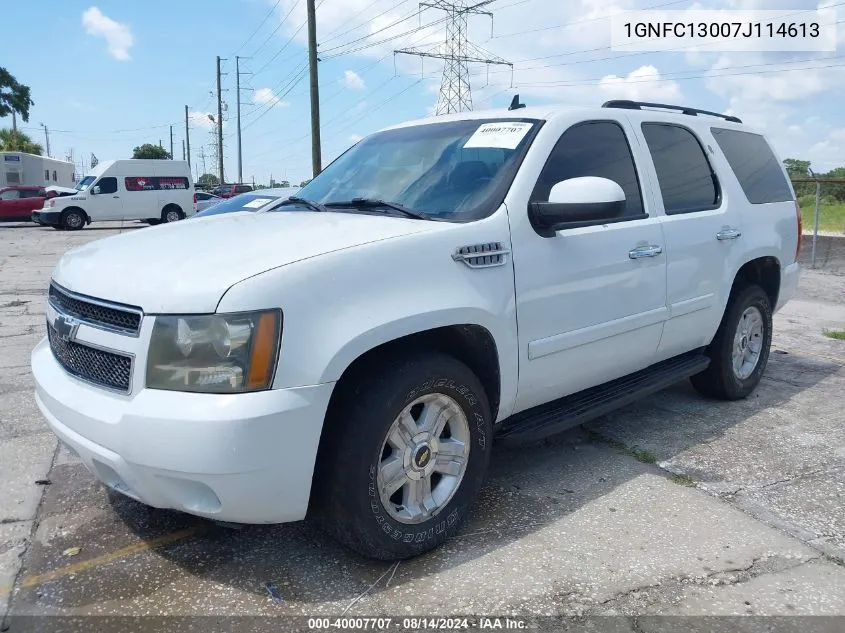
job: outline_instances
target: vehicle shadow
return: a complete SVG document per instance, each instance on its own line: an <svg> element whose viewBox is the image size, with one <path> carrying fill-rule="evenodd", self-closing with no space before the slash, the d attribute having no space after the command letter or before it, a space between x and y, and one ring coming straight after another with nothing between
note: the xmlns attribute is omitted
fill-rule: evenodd
<svg viewBox="0 0 845 633"><path fill-rule="evenodd" d="M64 521L65 529L45 543L36 540L25 562L29 575L43 574L56 567L61 549L83 543L97 544L105 553L141 540L153 547L142 555L133 555L99 573L59 577L45 586L23 586L15 597L12 613L31 608L88 609L103 613L101 604L117 601L106 610L142 602L154 594L158 597L191 595L231 588L239 601L248 596L249 613L278 613L279 605L267 599L266 582L277 586L287 613L339 614L366 591L370 600L387 591L440 573L459 574L461 565L479 560L543 530L545 547L566 549L574 546L563 531L548 530L645 473L661 476L666 474L630 447L657 446L655 460L664 460L725 435L752 418L778 409L841 368L837 363L789 354L772 354L763 383L749 399L731 403L702 399L684 382L610 416L531 445L494 449L487 484L459 533L443 547L394 567L393 563L368 560L339 546L308 520L300 523L232 529L179 513L153 509L116 494L107 503L100 487L80 465L56 466L42 508L43 515L85 516L85 521ZM632 439L622 444L605 439L620 430ZM472 604L453 604L455 613L470 612ZM169 535L183 533L185 537L158 545Z"/></svg>

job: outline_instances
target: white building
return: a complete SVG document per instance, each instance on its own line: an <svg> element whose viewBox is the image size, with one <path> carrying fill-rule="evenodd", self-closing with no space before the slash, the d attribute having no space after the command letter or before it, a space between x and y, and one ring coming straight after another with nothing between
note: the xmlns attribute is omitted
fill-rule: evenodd
<svg viewBox="0 0 845 633"><path fill-rule="evenodd" d="M3 151L0 155L0 187L12 185L62 186L71 187L75 181L75 168L73 163L28 153Z"/></svg>

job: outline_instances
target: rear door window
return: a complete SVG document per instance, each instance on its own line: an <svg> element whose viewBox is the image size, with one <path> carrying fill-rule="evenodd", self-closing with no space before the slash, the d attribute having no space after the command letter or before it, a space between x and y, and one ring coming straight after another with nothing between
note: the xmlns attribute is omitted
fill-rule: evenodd
<svg viewBox="0 0 845 633"><path fill-rule="evenodd" d="M653 123L643 123L642 128L655 168L666 214L690 213L718 208L721 198L717 179L698 139L689 129L675 124Z"/></svg>
<svg viewBox="0 0 845 633"><path fill-rule="evenodd" d="M748 200L752 204L792 201L793 196L781 166L765 139L762 135L741 131L713 127L711 132L726 158Z"/></svg>

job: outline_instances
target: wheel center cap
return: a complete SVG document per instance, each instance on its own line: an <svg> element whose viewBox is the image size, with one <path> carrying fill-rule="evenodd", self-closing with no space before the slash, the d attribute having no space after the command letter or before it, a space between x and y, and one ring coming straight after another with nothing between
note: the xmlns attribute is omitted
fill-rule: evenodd
<svg viewBox="0 0 845 633"><path fill-rule="evenodd" d="M422 470L426 468L430 462L432 457L432 449L427 445L422 445L416 449L413 459L413 464L415 468Z"/></svg>

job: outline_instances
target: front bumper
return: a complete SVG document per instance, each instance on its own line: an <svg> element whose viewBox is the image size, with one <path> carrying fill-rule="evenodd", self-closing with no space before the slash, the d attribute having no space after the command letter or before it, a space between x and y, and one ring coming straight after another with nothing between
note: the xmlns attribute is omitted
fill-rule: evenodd
<svg viewBox="0 0 845 633"><path fill-rule="evenodd" d="M108 392L71 377L57 362L45 337L33 350L31 360L38 406L55 434L77 454L92 474L112 489L152 506L172 509L219 520L241 523L281 523L305 518L319 439L333 384L232 395L198 394L142 389L129 396Z"/></svg>
<svg viewBox="0 0 845 633"><path fill-rule="evenodd" d="M61 221L61 212L45 211L33 211L31 215L32 222L42 225L59 225Z"/></svg>

